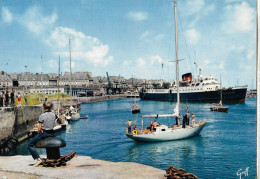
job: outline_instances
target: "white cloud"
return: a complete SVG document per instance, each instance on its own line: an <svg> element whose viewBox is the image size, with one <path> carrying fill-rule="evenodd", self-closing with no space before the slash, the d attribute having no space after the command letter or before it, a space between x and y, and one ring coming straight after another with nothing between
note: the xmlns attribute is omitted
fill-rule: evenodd
<svg viewBox="0 0 260 179"><path fill-rule="evenodd" d="M255 54L255 51L251 49L250 49L247 54L247 58L248 60L252 59Z"/></svg>
<svg viewBox="0 0 260 179"><path fill-rule="evenodd" d="M155 36L154 39L158 41L163 39L165 36L164 34L159 34Z"/></svg>
<svg viewBox="0 0 260 179"><path fill-rule="evenodd" d="M147 19L148 17L148 13L147 12L143 12L129 11L127 15L129 19L136 21L142 21Z"/></svg>
<svg viewBox="0 0 260 179"><path fill-rule="evenodd" d="M105 45L100 41L96 38L89 36L87 36L83 33L70 28L64 27L56 27L54 31L50 34L49 38L45 41L54 51L57 55L60 54L65 57L69 57L69 36L71 36L71 45L72 59L77 61L81 61L91 63L95 65L100 65L105 66L109 64L109 63L113 61L113 56L107 56L108 54L109 49L108 45Z"/></svg>
<svg viewBox="0 0 260 179"><path fill-rule="evenodd" d="M150 31L145 31L144 33L140 35L140 39L142 40L148 38L149 35L150 37L151 33Z"/></svg>
<svg viewBox="0 0 260 179"><path fill-rule="evenodd" d="M8 8L4 7L2 7L2 18L3 22L7 23L11 23L13 21L13 17L11 12L10 12Z"/></svg>
<svg viewBox="0 0 260 179"><path fill-rule="evenodd" d="M156 63L162 64L163 63L163 59L159 56L152 56L151 59L151 63L152 65Z"/></svg>
<svg viewBox="0 0 260 179"><path fill-rule="evenodd" d="M244 32L248 32L252 31L255 27L255 10L248 5L248 3L244 2L240 3L242 4L229 5L225 7L224 19L225 19L221 27L222 30L227 33L232 33L236 31Z"/></svg>
<svg viewBox="0 0 260 179"><path fill-rule="evenodd" d="M70 61L64 61L62 64L62 68L64 72L70 72ZM75 67L75 62L72 61L71 63L72 73L77 71L78 70L74 71L73 72L73 68Z"/></svg>
<svg viewBox="0 0 260 179"><path fill-rule="evenodd" d="M53 15L47 16L43 16L41 12L41 9L35 6L28 9L27 10L19 19L19 22L27 28L28 30L36 35L39 35L51 29L51 26L56 22L57 18L58 18L56 13L51 14Z"/></svg>
<svg viewBox="0 0 260 179"><path fill-rule="evenodd" d="M129 60L125 60L124 62L123 60L123 65L126 66L130 65L132 62Z"/></svg>
<svg viewBox="0 0 260 179"><path fill-rule="evenodd" d="M58 66L58 62L52 59L48 60L50 61L45 62L45 65L49 67L50 68L56 68L57 70Z"/></svg>
<svg viewBox="0 0 260 179"><path fill-rule="evenodd" d="M196 0L196 3L193 2L195 1L187 1L186 7L187 5L186 9L187 9L189 10L185 11L185 14L188 15L192 15L201 11L201 10L204 6L204 0Z"/></svg>
<svg viewBox="0 0 260 179"><path fill-rule="evenodd" d="M146 63L144 59L142 58L138 58L137 61L138 67L141 68L145 68Z"/></svg>
<svg viewBox="0 0 260 179"><path fill-rule="evenodd" d="M200 34L197 30L193 28L194 29L190 29L185 32L187 39L188 43L192 44L193 45L197 43L197 42L200 38Z"/></svg>
<svg viewBox="0 0 260 179"><path fill-rule="evenodd" d="M240 52L244 51L245 47L244 45L236 45L232 44L229 48L231 51Z"/></svg>

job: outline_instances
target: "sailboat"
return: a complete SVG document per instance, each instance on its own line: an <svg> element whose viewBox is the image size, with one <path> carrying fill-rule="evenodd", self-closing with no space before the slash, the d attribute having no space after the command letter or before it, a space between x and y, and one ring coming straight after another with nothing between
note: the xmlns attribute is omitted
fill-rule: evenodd
<svg viewBox="0 0 260 179"><path fill-rule="evenodd" d="M133 114L138 113L140 113L140 107L139 107L137 102L136 101L136 94L135 97L135 102L133 104L132 108L132 112ZM136 88L135 91L136 93Z"/></svg>
<svg viewBox="0 0 260 179"><path fill-rule="evenodd" d="M160 124L161 125L157 124L158 125L149 128L143 129L143 118L151 118L170 117L174 117L179 118L180 116L180 104L179 83L179 66L178 64L180 60L178 60L178 49L177 28L177 20L176 1L174 1L175 23L175 37L176 59L176 77L177 97L177 101L176 106L173 111L175 113L171 114L160 114L142 115L142 129L137 130L135 129L131 132L126 131L126 136L136 141L149 142L156 142L165 141L178 140L188 138L197 135L202 131L205 126L207 122L203 122L195 123L194 125L190 126L189 125L183 128L182 126L178 125L174 125L170 127L166 125Z"/></svg>
<svg viewBox="0 0 260 179"><path fill-rule="evenodd" d="M60 103L59 96L60 80L60 55L59 57L59 63L58 78L58 91L57 106L57 112L58 120L55 121L56 124L53 130L56 131L65 130L68 124L68 122L64 116L60 115Z"/></svg>
<svg viewBox="0 0 260 179"><path fill-rule="evenodd" d="M69 37L69 41L70 57L70 77L69 75L70 83L70 92L71 102L69 110L69 117L67 117L67 120L70 121L75 121L80 119L80 115L77 110L78 109L75 109L72 105L72 87L71 82L72 78L71 65L71 42Z"/></svg>
<svg viewBox="0 0 260 179"><path fill-rule="evenodd" d="M227 112L229 108L228 107L224 107L222 101L222 89L221 82L220 83L220 91L221 93L220 98L220 102L217 104L214 103L213 106L210 107L210 110L213 111L223 112ZM221 77L220 76L220 81L221 81Z"/></svg>

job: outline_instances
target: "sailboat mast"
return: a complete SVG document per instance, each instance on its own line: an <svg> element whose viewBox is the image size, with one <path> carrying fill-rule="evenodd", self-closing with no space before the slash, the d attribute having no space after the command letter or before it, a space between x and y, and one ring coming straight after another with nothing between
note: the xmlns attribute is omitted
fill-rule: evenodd
<svg viewBox="0 0 260 179"><path fill-rule="evenodd" d="M59 57L59 61L58 66L59 64L58 73L58 98L57 96L58 100L57 98L58 103L57 107L58 113L59 116L59 106L60 108L59 99L59 94L60 80L60 55Z"/></svg>
<svg viewBox="0 0 260 179"><path fill-rule="evenodd" d="M222 88L221 75L220 76L220 87L221 93L220 100L221 106L223 104L222 99Z"/></svg>
<svg viewBox="0 0 260 179"><path fill-rule="evenodd" d="M71 69L71 41L69 36L69 43L70 57L70 74L69 78L70 82L70 89L71 103L71 107L72 105L72 89L71 82L72 78Z"/></svg>
<svg viewBox="0 0 260 179"><path fill-rule="evenodd" d="M176 79L177 95L177 107L179 111L180 109L180 102L179 87L179 67L178 52L178 39L177 24L177 9L176 5L177 7L176 1L174 1L174 5L175 21L175 43L176 59Z"/></svg>

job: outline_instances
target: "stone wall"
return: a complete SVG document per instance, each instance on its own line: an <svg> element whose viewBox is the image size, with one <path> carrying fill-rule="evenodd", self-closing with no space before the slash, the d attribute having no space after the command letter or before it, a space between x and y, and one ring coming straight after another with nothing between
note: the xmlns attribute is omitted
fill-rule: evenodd
<svg viewBox="0 0 260 179"><path fill-rule="evenodd" d="M13 136L19 140L23 140L27 138L30 134L30 131L34 128L37 123L39 117L43 112L43 110L42 105L37 105L33 106L18 106L15 108L15 112L16 116L14 131Z"/></svg>
<svg viewBox="0 0 260 179"><path fill-rule="evenodd" d="M8 107L2 108L0 111L0 140L5 138L8 137L12 137L16 138L20 141L26 139L30 133L30 131L34 128L37 123L40 114L42 114L43 110L41 105L36 105L38 106L26 106Z"/></svg>
<svg viewBox="0 0 260 179"><path fill-rule="evenodd" d="M0 140L9 136L12 136L14 128L15 119L14 108L10 108L12 107L8 108L2 108L0 111Z"/></svg>

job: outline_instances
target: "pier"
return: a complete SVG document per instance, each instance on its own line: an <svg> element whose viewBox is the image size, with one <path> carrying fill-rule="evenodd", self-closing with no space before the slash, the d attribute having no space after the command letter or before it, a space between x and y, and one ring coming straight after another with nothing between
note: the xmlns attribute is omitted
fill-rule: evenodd
<svg viewBox="0 0 260 179"><path fill-rule="evenodd" d="M67 163L67 166L57 167L58 168L34 167L32 166L34 162L31 156L17 156L3 157L0 158L0 175L3 178L55 178L78 178L90 179L99 178L133 178L148 179L152 178L161 179L166 178L164 177L165 171L152 167L146 165L129 162L112 162L101 160L93 159L88 156L77 156L75 157Z"/></svg>

